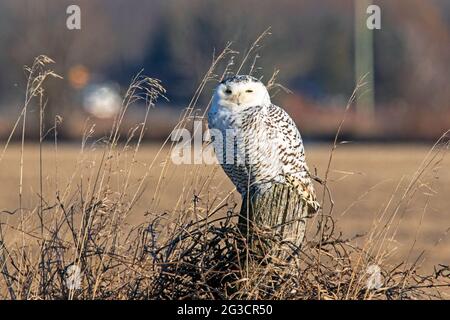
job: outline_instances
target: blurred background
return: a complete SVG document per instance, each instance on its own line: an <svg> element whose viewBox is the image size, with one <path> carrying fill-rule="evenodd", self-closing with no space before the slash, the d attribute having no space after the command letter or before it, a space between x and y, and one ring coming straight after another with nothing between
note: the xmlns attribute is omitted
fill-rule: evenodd
<svg viewBox="0 0 450 320"><path fill-rule="evenodd" d="M148 139L161 139L169 134L209 66L214 53L220 52L230 40L242 55L263 31L271 26L271 35L263 40L256 75L267 81L275 68L280 70L278 81L293 92L278 94L273 100L286 108L301 128L303 135L310 141L331 139L358 78L370 71L365 96L350 113L344 129L344 138L381 141L436 140L450 125L450 0L399 0L395 1L339 0L282 0L278 1L256 0L237 1L173 0L158 1L120 0L65 1L61 0L1 0L0 8L0 138L7 136L22 107L26 82L23 66L31 64L36 55L45 54L57 61L53 69L65 79L50 80L48 84L47 127L51 127L56 114L64 118L60 139L79 139L85 120L89 116L102 135L108 129L121 101L121 96L135 74L144 67L146 75L160 79L167 90L168 101L163 101L151 112L150 127L146 134ZM370 31L365 28L366 8L371 2L381 7L381 29ZM77 4L81 9L81 30L67 30L67 6ZM137 106L128 118L133 124L143 115L144 109ZM39 131L30 124L28 137L35 135Z"/></svg>
<svg viewBox="0 0 450 320"><path fill-rule="evenodd" d="M143 68L146 75L160 79L167 90L167 100L160 99L150 114L144 142L131 178L138 182L147 174L146 186L130 217L132 224L143 222L147 213L170 212L191 204L193 194L200 194L202 205L209 205L209 199L228 199L234 188L219 167L203 165L171 166L165 178L161 179L166 154L160 153L161 141L168 136L187 106L213 59L231 40L233 49L241 53L235 56L236 66L259 35L271 26L271 34L262 40L255 75L267 83L275 69L279 70L278 81L292 92L281 92L273 97L274 102L286 109L299 126L306 144L307 159L310 169L322 178L328 169L331 145L348 100L358 80L366 73L367 85L360 91L362 95L349 110L340 139L351 143L339 144L327 179L335 202L333 216L339 220L339 228L348 237L368 232L381 213L391 212L403 222L397 225L394 247L402 254L410 252L411 242L417 255L427 249L425 265L431 268L436 263L449 263L450 251L449 232L450 159L429 153L430 147L450 126L450 0L444 0L276 0L220 0L126 0L0 0L0 139L3 148L23 108L27 76L23 65L31 65L35 56L44 54L55 60L54 69L64 79L49 79L46 83L47 102L44 121L48 141L41 152L37 142L39 138L39 109L35 102L27 110L25 149L21 147L22 122L18 122L12 144L0 154L0 180L3 186L0 195L0 219L8 219L17 208L35 208L39 200L38 191L42 188L47 202L56 203L55 198L65 186L74 194L93 177L103 152L98 139L109 133L123 96L132 78ZM131 127L143 121L146 106L135 104L127 112L120 136L126 137ZM367 8L372 2L381 8L381 29L371 31L366 28ZM69 30L66 25L68 5L77 4L81 10L81 30ZM395 207L404 196L410 182L418 184L413 197L399 210ZM87 142L85 154L80 153L81 135L94 123L95 135ZM204 110L216 84L211 81L196 107ZM58 129L58 149L52 145L55 116L64 118ZM118 182L127 171L115 170L111 184ZM427 154L432 156L432 164L423 160ZM317 185L320 195L323 188Z"/></svg>

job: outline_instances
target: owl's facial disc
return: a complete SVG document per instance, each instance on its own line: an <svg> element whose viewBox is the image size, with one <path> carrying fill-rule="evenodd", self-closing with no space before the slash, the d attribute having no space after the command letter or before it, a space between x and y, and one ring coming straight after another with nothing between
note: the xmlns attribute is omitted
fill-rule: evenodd
<svg viewBox="0 0 450 320"><path fill-rule="evenodd" d="M236 76L236 77L223 81L217 88L215 94L219 104L225 107L229 107L235 109L244 109L250 107L270 104L270 96L265 86L258 80L254 78L246 76L242 79L243 76Z"/></svg>

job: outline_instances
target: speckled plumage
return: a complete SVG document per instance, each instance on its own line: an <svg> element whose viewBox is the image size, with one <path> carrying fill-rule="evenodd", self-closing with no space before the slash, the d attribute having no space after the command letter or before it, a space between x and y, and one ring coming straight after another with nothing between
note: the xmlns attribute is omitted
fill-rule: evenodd
<svg viewBox="0 0 450 320"><path fill-rule="evenodd" d="M209 127L212 133L215 150L223 169L241 194L245 195L250 189L260 192L264 192L274 183L288 183L294 185L307 202L311 212L317 211L319 207L315 195L313 185L305 159L304 147L300 133L291 117L281 108L271 103L269 95L264 85L258 80L249 76L236 76L222 82L216 90L211 108L208 114ZM214 135L214 130L219 131L224 140ZM227 136L231 142L235 136L234 143L225 143Z"/></svg>

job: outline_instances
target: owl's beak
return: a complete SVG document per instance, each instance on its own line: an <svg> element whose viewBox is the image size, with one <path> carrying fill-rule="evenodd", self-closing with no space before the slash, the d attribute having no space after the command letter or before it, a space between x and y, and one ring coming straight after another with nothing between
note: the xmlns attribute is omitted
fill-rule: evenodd
<svg viewBox="0 0 450 320"><path fill-rule="evenodd" d="M241 95L239 92L235 97L235 98L236 103L239 107L241 103L240 101L240 97Z"/></svg>

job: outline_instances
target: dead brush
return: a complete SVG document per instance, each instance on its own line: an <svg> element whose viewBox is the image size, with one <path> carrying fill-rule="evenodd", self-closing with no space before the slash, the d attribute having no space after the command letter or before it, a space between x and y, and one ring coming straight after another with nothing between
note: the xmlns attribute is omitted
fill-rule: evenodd
<svg viewBox="0 0 450 320"><path fill-rule="evenodd" d="M320 214L318 223L310 219L308 227L311 231L301 250L288 245L276 234L255 229L255 235L262 244L262 250L254 251L237 227L238 204L232 198L232 192L212 192L211 180L218 167L201 165L186 169L184 180L179 182L183 191L174 197L174 207L172 212L158 212L158 196L166 190L165 180L170 171L176 169L170 161L170 153L174 145L169 136L155 157L145 164L137 160L151 107L166 93L160 82L139 73L132 81L109 135L100 141L92 141L91 137L94 127L87 121L76 166L67 182L58 181L58 165L54 169L58 187L49 195L44 195L41 184L37 206L27 209L20 202L19 209L2 212L0 216L0 298L5 299L389 299L442 298L441 289L450 285L450 270L448 265L439 265L431 275L421 275L418 270L419 259L410 264L407 257L402 264L391 266L388 262L390 251L389 243L394 239L401 214L435 175L449 145L447 133L439 140L405 188L400 185L368 233L347 239L340 234L333 212L332 199L327 177L332 164L332 156L338 146L339 129L331 153L324 185L324 202L332 204ZM203 92L233 70L236 53L229 45L215 58L176 128L188 127L194 118L203 118L198 105ZM53 72L47 68L49 60L38 59L36 72L30 72L31 88L38 88L41 119L41 145L48 130L55 132L54 151L58 157L57 132L62 120L57 116L54 127L44 131L41 118L45 116L43 82ZM130 226L127 219L140 199L149 180L157 187L143 223ZM121 126L127 111L135 101L144 101L147 107L145 118L130 131L127 137L121 137ZM266 31L245 55L236 72L244 68L249 57L255 56L249 71L254 71L260 41ZM27 90L26 106L13 128L13 133L21 119L25 127L26 108L34 95ZM145 167L145 174L134 180L132 173L139 166ZM279 250L285 250L286 259L279 259ZM41 156L41 183L45 166ZM274 88L279 88L273 76L270 82ZM9 138L2 153L7 152ZM205 100L206 110L211 101ZM22 132L22 150L25 137ZM23 166L22 151L21 182Z"/></svg>
<svg viewBox="0 0 450 320"><path fill-rule="evenodd" d="M157 268L153 270L155 276L151 298L166 299L315 299L392 299L418 299L441 298L440 289L449 286L450 266L441 265L436 268L434 273L427 275L420 274L416 269L416 265L410 265L406 270L402 264L394 266L382 263L365 248L356 246L352 243L354 239L345 239L335 230L333 218L329 217L322 238L307 242L300 252L288 249L277 236L264 233L257 235L268 244L264 253L248 251L248 243L236 226L236 215L231 210L223 217L208 220L196 221L189 220L172 226L171 236L158 246L155 241L147 241L158 237L159 232L155 227L162 217L155 219L144 231L149 234L143 238L152 245L147 248ZM291 260L279 260L274 252L283 248ZM368 284L377 271L380 276L380 283ZM248 262L249 272L244 266L247 253L251 257Z"/></svg>

